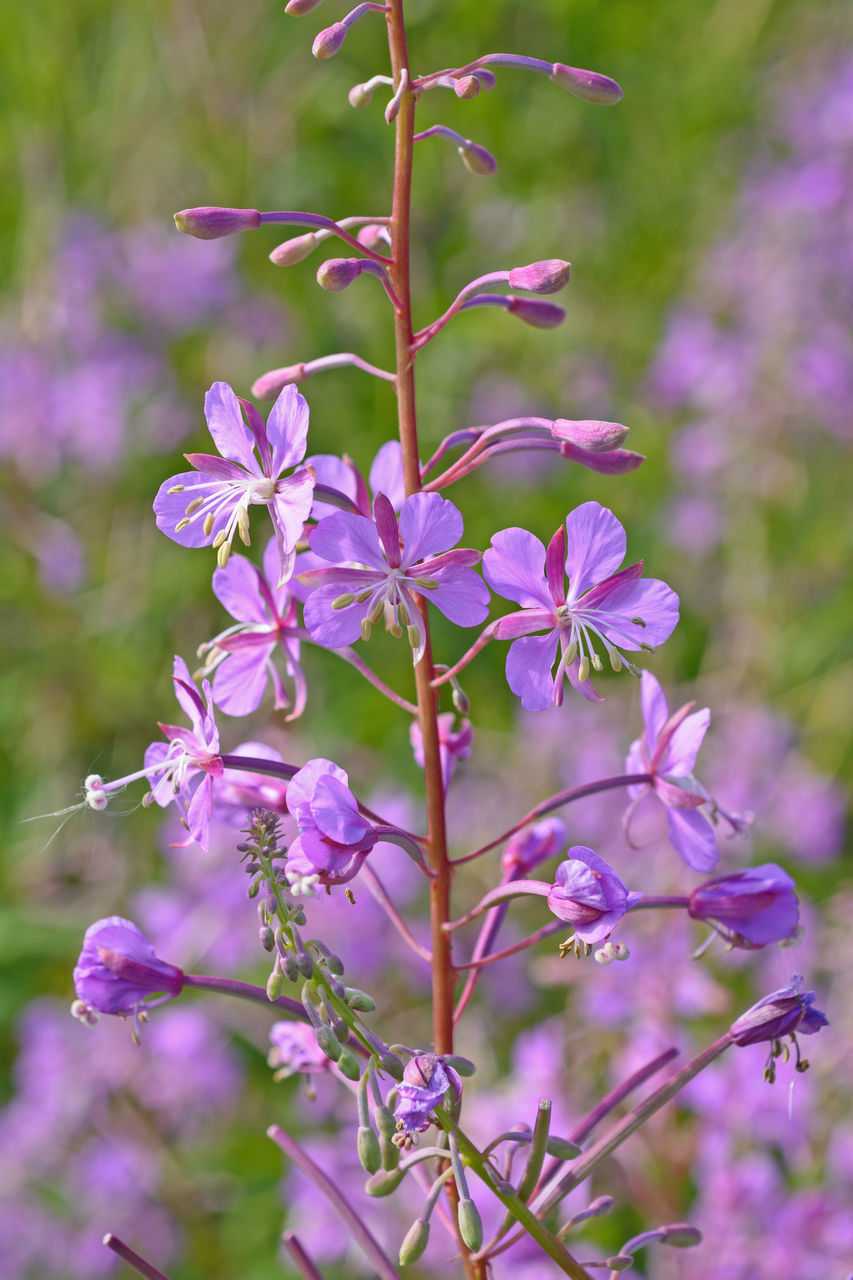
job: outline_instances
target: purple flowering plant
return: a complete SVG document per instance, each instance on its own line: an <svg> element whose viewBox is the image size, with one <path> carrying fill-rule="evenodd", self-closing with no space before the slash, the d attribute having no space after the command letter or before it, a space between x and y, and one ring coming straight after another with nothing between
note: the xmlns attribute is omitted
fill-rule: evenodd
<svg viewBox="0 0 853 1280"><path fill-rule="evenodd" d="M476 1124L477 1062L458 1053L469 1045L462 1019L485 969L546 945L562 959L627 962L638 913L678 911L744 952L791 941L799 931L793 879L776 863L727 870L681 894L657 892L660 867L634 839L634 819L646 799L665 810L670 841L691 874L707 875L719 861L714 825L721 816L736 833L745 820L722 812L692 773L711 715L690 702L671 714L657 677L634 662L667 641L679 621L679 596L638 561L626 565L628 534L612 511L596 500L573 505L549 542L514 524L495 531L486 550L463 547L464 515L441 491L511 452L545 453L611 478L629 474L644 458L622 447L627 428L601 419L521 417L449 432L422 464L415 390L419 355L463 311L491 305L537 328L554 328L566 314L546 297L568 285L571 266L559 257L489 272L463 285L443 313L418 330L414 323L410 258L414 144L436 136L451 141L469 172L487 177L497 164L486 148L440 124L415 132L421 99L447 89L464 101L496 87L498 75L513 69L542 75L586 104L614 105L623 91L606 75L523 54L489 53L456 67L417 76L410 70L403 0L362 4L315 37L314 56L332 58L354 23L374 13L386 17L390 70L351 90L351 105L364 109L381 87L396 141L390 212L340 219L305 212L201 207L176 214L177 230L205 240L281 225L300 229L269 255L278 267L295 266L332 237L352 256L327 258L315 274L327 292L381 286L397 357L391 372L348 352L303 360L260 375L253 392L274 401L267 418L223 381L213 383L204 410L217 454L187 453L191 469L165 479L153 503L157 527L181 546L217 550L212 591L236 622L201 646L200 692L183 658L174 658L174 691L191 727L163 724L139 771L114 781L88 776L84 804L98 812L135 780L149 785L143 804L175 805L190 842L208 850L212 817L238 814L242 833L233 858L243 864L269 973L265 986L183 970L163 960L137 926L117 916L90 927L74 974L77 1017L91 1024L99 1012L146 1022L150 1009L187 991L252 1000L276 1015L269 1061L277 1080L292 1074L328 1077L353 1115L356 1142L341 1121L336 1143L354 1147L368 1196L382 1202L404 1183L421 1207L393 1258L369 1227L364 1209L287 1129L275 1123L268 1134L343 1223L381 1280L398 1280L429 1248L431 1220L446 1234L434 1264L470 1280L490 1280L502 1253L581 1280L604 1264L613 1276L631 1265L634 1250L654 1240L686 1249L702 1239L691 1223L653 1225L601 1262L579 1229L614 1204L609 1196L565 1219L562 1204L641 1126L732 1045L771 1042L770 1079L787 1037L815 1033L828 1022L798 978L762 1000L620 1120L612 1119L619 1102L668 1065L676 1050L657 1055L597 1102L577 1092L588 1113L566 1137L551 1131L552 1099L528 1094L482 1134ZM620 774L601 776L547 795L478 848L452 806L454 779L475 751L476 720L459 675L494 640L509 642L505 679L526 712L562 718L560 731L570 737L580 700L564 700L565 681L591 705L605 700L591 681L606 666L638 678L644 728ZM423 816L388 821L365 802L355 729L350 740L354 781L340 764L291 744L280 753L250 739L223 753L213 707L236 719L256 713L271 682L273 712L306 713L310 681L301 664L307 646L318 663L340 657L406 716L415 762L423 772ZM340 367L394 384L398 437L383 444L366 478L348 453L308 457L309 406L296 384ZM403 1044L385 990L350 985L349 949L359 936L362 889L385 915L429 986L430 1029L413 1008ZM571 840L572 804L611 791L628 795L623 841L602 853ZM412 648L412 687L399 692L367 664L378 623ZM395 887L416 880L429 904L428 938L387 888L380 846L397 857ZM485 627L464 653L435 651L431 604L456 628ZM267 506L274 534L261 563L232 553L235 537L251 550L250 507ZM321 1276L295 1225L284 1236L293 1265L306 1280ZM112 1234L105 1243L143 1276L162 1276L156 1265ZM535 926L501 947L498 937L510 915ZM641 980L627 963L614 966L627 989L639 991ZM288 14L308 14L320 0L289 0ZM488 621L493 595L518 607ZM347 929L334 913L341 901L350 906ZM458 932L479 919L477 937Z"/></svg>

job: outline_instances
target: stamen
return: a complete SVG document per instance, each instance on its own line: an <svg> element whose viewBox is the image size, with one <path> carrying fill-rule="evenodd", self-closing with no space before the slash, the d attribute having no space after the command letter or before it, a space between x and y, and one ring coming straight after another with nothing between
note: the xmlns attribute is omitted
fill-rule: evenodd
<svg viewBox="0 0 853 1280"><path fill-rule="evenodd" d="M361 633L363 641L369 641L371 633L371 622L368 616L361 620Z"/></svg>
<svg viewBox="0 0 853 1280"><path fill-rule="evenodd" d="M217 562L220 568L224 569L226 566L230 557L232 548L230 542L223 542L219 547L217 553Z"/></svg>
<svg viewBox="0 0 853 1280"><path fill-rule="evenodd" d="M588 658L585 653L580 659L577 673L579 682L583 683L588 679L590 670L590 663Z"/></svg>
<svg viewBox="0 0 853 1280"><path fill-rule="evenodd" d="M185 515L190 516L204 504L204 497L197 497L190 502L185 509Z"/></svg>
<svg viewBox="0 0 853 1280"><path fill-rule="evenodd" d="M331 608L335 611L337 611L347 607L354 603L357 598L351 593L345 593L335 599L332 603Z"/></svg>
<svg viewBox="0 0 853 1280"><path fill-rule="evenodd" d="M225 530L220 530L216 535L211 544L213 549L217 549L226 541L227 534Z"/></svg>
<svg viewBox="0 0 853 1280"><path fill-rule="evenodd" d="M185 487L183 484L178 484L171 487L167 490L167 495L172 495L178 493L183 492Z"/></svg>
<svg viewBox="0 0 853 1280"><path fill-rule="evenodd" d="M191 522L189 517L184 517L179 521L175 527L177 532L183 531Z"/></svg>
<svg viewBox="0 0 853 1280"><path fill-rule="evenodd" d="M214 521L214 516L212 512L207 514L203 523L203 530L206 537L209 537L213 527Z"/></svg>

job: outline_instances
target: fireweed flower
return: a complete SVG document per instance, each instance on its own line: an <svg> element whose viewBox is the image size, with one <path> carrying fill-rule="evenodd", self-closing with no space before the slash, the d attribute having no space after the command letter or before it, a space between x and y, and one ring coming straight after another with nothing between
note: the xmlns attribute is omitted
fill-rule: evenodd
<svg viewBox="0 0 853 1280"><path fill-rule="evenodd" d="M327 454L313 455L305 460L305 464L314 470L318 484L329 486L348 496L362 515L370 519L372 514L372 494L383 493L389 500L395 512L399 511L406 497L402 459L402 449L399 441L387 441L378 451L370 468L367 483L351 457ZM317 497L312 505L311 518L317 521L334 513L336 508Z"/></svg>
<svg viewBox="0 0 853 1280"><path fill-rule="evenodd" d="M330 1061L318 1046L313 1028L305 1023L278 1021L270 1029L269 1036L271 1044L267 1059L268 1065L274 1069L274 1080L278 1081L295 1074L311 1075L329 1072Z"/></svg>
<svg viewBox="0 0 853 1280"><path fill-rule="evenodd" d="M589 679L590 671L604 668L596 646L603 647L615 671L625 665L636 675L639 670L624 656L624 651L650 650L670 636L678 619L678 596L660 580L641 580L642 561L618 572L626 551L626 533L614 514L596 502L587 502L571 512L546 549L537 537L522 528L508 528L496 534L483 557L483 576L496 593L521 605L521 610L500 619L495 625L495 638L512 640L506 663L507 683L526 709L536 711L562 703L564 675L589 701L601 701ZM547 631L547 635L534 637L531 632ZM569 581L564 585L564 562ZM552 667L559 652L556 674Z"/></svg>
<svg viewBox="0 0 853 1280"><path fill-rule="evenodd" d="M388 497L380 492L374 499L374 519L341 511L321 520L310 536L311 551L337 566L307 571L300 579L313 590L305 605L305 623L317 643L330 648L346 647L360 638L369 639L371 626L383 617L388 631L399 637L406 628L416 664L424 654L425 638L416 596L430 600L448 619L460 626L477 626L488 615L488 589L470 567L481 559L478 550L452 549L464 533L461 514L451 502L433 493L417 493L404 500L398 518Z"/></svg>
<svg viewBox="0 0 853 1280"><path fill-rule="evenodd" d="M266 504L271 518L280 556L277 586L288 580L294 571L295 547L311 508L314 476L310 468L301 466L285 479L282 473L304 459L308 426L308 405L293 385L284 388L271 408L266 426L254 406L237 397L228 383L214 383L205 397L205 414L212 438L221 455L185 454L195 470L174 475L161 486L154 503L157 526L169 537L186 547L214 546L220 568L226 567L236 533L249 546L249 506Z"/></svg>
<svg viewBox="0 0 853 1280"><path fill-rule="evenodd" d="M289 878L296 872L301 877L315 875L324 884L342 883L356 875L365 858L380 837L370 822L359 813L357 801L349 789L347 773L329 760L318 758L310 761L297 772L288 784L286 802L298 825L299 835L290 845L286 870Z"/></svg>
<svg viewBox="0 0 853 1280"><path fill-rule="evenodd" d="M84 936L83 947L73 974L75 990L80 1003L71 1010L86 1021L91 1012L138 1017L141 1011L177 997L183 988L184 976L181 969L160 959L151 944L138 927L128 920L116 916L98 920L88 928Z"/></svg>
<svg viewBox="0 0 853 1280"><path fill-rule="evenodd" d="M441 713L437 716L441 771L445 792L449 787L458 761L470 757L473 732L470 721L466 719L462 720L459 730L453 730L456 717L454 712ZM415 761L422 769L425 762L422 731L418 722L414 721L410 727L410 739Z"/></svg>
<svg viewBox="0 0 853 1280"><path fill-rule="evenodd" d="M638 802L651 791L665 805L670 841L689 868L700 873L710 871L716 865L718 858L714 828L708 813L725 817L735 831L742 829L744 819L723 812L716 807L707 792L692 774L697 754L710 723L710 709L692 712L693 702L685 704L670 716L666 699L656 678L645 670L642 675L641 698L644 726L642 737L631 744L626 761L626 772L652 774L654 781L627 788L631 803L624 819L625 835L631 843L631 821Z"/></svg>
<svg viewBox="0 0 853 1280"><path fill-rule="evenodd" d="M776 864L765 864L716 877L696 887L689 896L688 914L695 919L705 921L733 946L749 949L790 938L797 931L799 915L793 879Z"/></svg>
<svg viewBox="0 0 853 1280"><path fill-rule="evenodd" d="M560 818L549 817L517 833L510 839L502 856L502 870L507 874L512 873L519 877L532 871L539 863L556 854L558 848L566 842L567 836L565 825Z"/></svg>
<svg viewBox="0 0 853 1280"><path fill-rule="evenodd" d="M448 1091L451 1088L457 1101L462 1095L462 1083L458 1073L444 1062L442 1058L432 1053L417 1054L404 1068L403 1081L396 1086L397 1101L394 1110L398 1129L407 1135L414 1132L423 1132L430 1126L430 1114L440 1105Z"/></svg>
<svg viewBox="0 0 853 1280"><path fill-rule="evenodd" d="M279 556L275 540L271 540L265 552L262 572L244 557L236 555L214 572L212 582L214 594L237 622L200 648L199 655L208 657L202 674L212 677L213 702L229 716L247 715L256 710L262 699L268 680L272 681L275 710L291 708L291 700L272 658L279 648L283 651L286 672L294 684L292 710L286 719L295 719L303 713L307 694L305 677L299 663L300 645L294 635L298 622L298 600L290 582L273 587L278 571Z"/></svg>
<svg viewBox="0 0 853 1280"><path fill-rule="evenodd" d="M143 770L106 784L99 775L90 775L85 782L85 804L98 811L105 809L112 794L125 788L131 782L146 777L152 787L144 803L153 801L163 807L175 801L193 840L207 851L214 779L222 777L224 771L219 752L219 736L214 717L211 688L208 681L203 682L204 700L198 693L183 659L177 655L174 660L173 681L178 702L191 721L192 729L160 723L160 728L168 741L152 743L145 752Z"/></svg>
<svg viewBox="0 0 853 1280"><path fill-rule="evenodd" d="M764 1069L764 1079L772 1083L775 1079L775 1060L783 1054L787 1061L789 1054L780 1039L789 1035L796 1051L795 1069L801 1073L809 1067L808 1061L801 1058L796 1034L813 1035L829 1024L825 1014L813 1007L816 992L803 990L804 982L801 975L793 975L786 986L772 993L756 1003L731 1025L730 1034L733 1042L741 1046L770 1041L771 1047Z"/></svg>

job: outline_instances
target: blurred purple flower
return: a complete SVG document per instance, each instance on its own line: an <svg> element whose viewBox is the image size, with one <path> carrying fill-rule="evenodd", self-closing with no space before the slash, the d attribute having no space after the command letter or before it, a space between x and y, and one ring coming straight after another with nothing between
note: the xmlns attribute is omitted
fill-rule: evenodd
<svg viewBox="0 0 853 1280"><path fill-rule="evenodd" d="M404 483L401 446L399 441L393 440L383 444L377 453L371 466L367 484L359 469L350 457L327 454L315 455L305 459L305 465L314 468L318 483L338 490L350 498L361 514L370 519L372 515L372 495L383 492L397 513L401 508L406 496ZM311 517L317 521L336 512L332 505L317 497L312 506Z"/></svg>
<svg viewBox="0 0 853 1280"><path fill-rule="evenodd" d="M236 534L249 545L249 507L255 503L268 506L279 550L280 566L276 581L279 586L291 577L295 562L295 547L311 508L314 476L310 468L300 467L287 479L281 474L304 458L308 426L308 405L293 385L285 387L270 410L266 426L254 406L238 398L227 382L213 383L205 398L205 414L213 440L222 455L196 454L184 455L196 470L175 475L162 484L153 505L159 529L187 548L211 545L217 548L220 568L226 565ZM241 404L249 425L243 422Z"/></svg>
<svg viewBox="0 0 853 1280"><path fill-rule="evenodd" d="M481 559L479 551L453 548L463 534L463 519L454 504L434 493L417 493L404 500L398 518L387 496L379 492L374 499L374 519L341 511L321 520L310 536L311 550L337 567L310 570L299 576L313 590L305 605L305 622L315 641L329 648L344 647L369 636L371 624L384 617L387 629L398 636L407 628L416 664L422 657L426 639L416 598L428 599L455 624L473 627L484 620L488 611L488 590L470 567Z"/></svg>
<svg viewBox="0 0 853 1280"><path fill-rule="evenodd" d="M457 1072L446 1064L442 1058L432 1053L425 1053L414 1056L405 1067L403 1082L396 1085L397 1101L393 1112L404 1133L423 1132L429 1127L431 1114L441 1103L450 1088L457 1100L461 1095L462 1084Z"/></svg>
<svg viewBox="0 0 853 1280"><path fill-rule="evenodd" d="M803 978L795 974L784 987L761 999L733 1023L730 1030L733 1042L742 1046L761 1042L778 1040L783 1036L799 1032L803 1034L814 1034L829 1023L824 1013L812 1007L817 994L812 991L805 992Z"/></svg>
<svg viewBox="0 0 853 1280"><path fill-rule="evenodd" d="M746 948L759 947L789 938L796 933L799 918L798 903L792 878L781 868L771 863L715 877L696 887L690 895L688 913L694 919L705 921L732 945Z"/></svg>
<svg viewBox="0 0 853 1280"><path fill-rule="evenodd" d="M438 714L439 751L442 777L445 791L447 791L459 760L467 759L470 755L473 732L470 720L463 719L458 730L453 729L456 718L454 711ZM424 768L424 755L422 731L418 722L414 720L410 727L410 740L413 750L414 758L419 767Z"/></svg>
<svg viewBox="0 0 853 1280"><path fill-rule="evenodd" d="M270 1028L269 1037L272 1045L267 1058L268 1065L275 1070L274 1079L279 1080L295 1074L316 1074L328 1072L331 1062L318 1047L313 1028L306 1023L278 1021Z"/></svg>
<svg viewBox="0 0 853 1280"><path fill-rule="evenodd" d="M524 529L512 528L497 532L483 558L483 576L496 593L521 605L523 609L498 620L493 631L498 639L512 639L506 665L508 684L526 709L537 711L563 702L563 676L590 701L601 701L589 679L590 671L604 669L594 641L602 644L615 671L624 664L637 673L622 651L651 650L670 636L678 619L678 597L664 582L655 579L641 581L642 561L618 571L626 552L626 533L614 514L596 502L587 502L570 513L545 550L539 539ZM552 670L557 652L561 653L555 677ZM530 633L546 630L549 634L535 639ZM568 595L564 583L564 567L569 579Z"/></svg>
<svg viewBox="0 0 853 1280"><path fill-rule="evenodd" d="M347 773L329 760L317 758L308 762L294 776L288 785L286 799L288 809L298 822L299 836L290 845L287 865L288 877L306 861L309 867L308 875L319 875L323 882L339 883L352 878L357 872L378 838L371 823L360 814L357 801L348 787Z"/></svg>
<svg viewBox="0 0 853 1280"><path fill-rule="evenodd" d="M582 846L571 846L568 851L566 860L558 866L554 883L547 896L547 906L557 918L571 924L578 939L587 945L604 941L624 914L642 898L642 892L630 892L609 864L590 849Z"/></svg>
<svg viewBox="0 0 853 1280"><path fill-rule="evenodd" d="M567 833L565 825L559 818L550 817L525 828L510 839L502 856L502 870L507 873L514 872L520 877L529 873L542 861L556 854L558 848L567 841Z"/></svg>

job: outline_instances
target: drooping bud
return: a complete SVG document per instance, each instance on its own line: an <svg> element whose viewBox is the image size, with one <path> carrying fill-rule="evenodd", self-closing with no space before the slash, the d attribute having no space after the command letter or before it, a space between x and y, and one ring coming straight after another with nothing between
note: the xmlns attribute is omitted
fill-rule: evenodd
<svg viewBox="0 0 853 1280"><path fill-rule="evenodd" d="M538 864L556 853L559 847L566 843L567 833L564 823L559 818L546 818L513 836L509 841L502 857L502 868L504 872L514 871L521 877L528 875Z"/></svg>
<svg viewBox="0 0 853 1280"><path fill-rule="evenodd" d="M347 288L364 270L365 263L359 259L333 258L323 263L317 272L317 282L323 288L330 291L341 291Z"/></svg>
<svg viewBox="0 0 853 1280"><path fill-rule="evenodd" d="M406 1266L411 1265L420 1259L426 1249L429 1239L430 1223L419 1218L412 1224L403 1241L400 1248L398 1260L400 1266Z"/></svg>
<svg viewBox="0 0 853 1280"><path fill-rule="evenodd" d="M396 1170L382 1170L374 1174L366 1181L365 1188L367 1194L375 1198L385 1197L392 1194L401 1183L405 1175L405 1171Z"/></svg>
<svg viewBox="0 0 853 1280"><path fill-rule="evenodd" d="M556 304L534 299L512 297L507 300L507 311L532 327L548 330L558 327L564 321L566 313L564 309Z"/></svg>
<svg viewBox="0 0 853 1280"><path fill-rule="evenodd" d="M355 1081L359 1081L361 1074L361 1069L358 1061L349 1049L343 1048L337 1062L337 1066L340 1073L350 1080Z"/></svg>
<svg viewBox="0 0 853 1280"><path fill-rule="evenodd" d="M213 207L199 207L183 210L173 215L177 229L183 233L205 240L217 239L246 230L255 229L261 225L261 216L259 210Z"/></svg>
<svg viewBox="0 0 853 1280"><path fill-rule="evenodd" d="M271 370L260 376L252 385L252 394L256 399L267 400L274 400L285 386L303 382L306 377L304 362L294 365Z"/></svg>
<svg viewBox="0 0 853 1280"><path fill-rule="evenodd" d="M485 148L466 139L465 144L457 148L459 154L467 169L472 173L478 176L491 176L497 171L497 162L493 155Z"/></svg>
<svg viewBox="0 0 853 1280"><path fill-rule="evenodd" d="M624 92L616 81L605 75L555 62L551 71L550 79L580 99L593 104L612 105L620 101Z"/></svg>
<svg viewBox="0 0 853 1280"><path fill-rule="evenodd" d="M380 223L369 223L359 229L356 237L360 243L367 248L377 252L391 246L391 237L387 226Z"/></svg>
<svg viewBox="0 0 853 1280"><path fill-rule="evenodd" d="M508 276L509 286L514 289L520 289L538 294L549 294L559 291L569 283L571 272L571 264L565 260L551 259L536 262L523 267L511 269Z"/></svg>
<svg viewBox="0 0 853 1280"><path fill-rule="evenodd" d="M320 241L314 233L308 233L287 240L278 245L268 256L273 265L283 267L295 264L305 259L317 246Z"/></svg>
<svg viewBox="0 0 853 1280"><path fill-rule="evenodd" d="M337 22L317 34L312 46L312 54L319 60L327 59L337 53L345 41L349 29L343 22Z"/></svg>
<svg viewBox="0 0 853 1280"><path fill-rule="evenodd" d="M479 94L481 87L479 80L475 75L467 75L457 79L454 83L454 91L457 97L464 100L471 100Z"/></svg>
<svg viewBox="0 0 853 1280"><path fill-rule="evenodd" d="M619 1272L630 1269L633 1265L634 1259L632 1255L618 1254L610 1257L606 1259L606 1265L613 1271Z"/></svg>
<svg viewBox="0 0 853 1280"><path fill-rule="evenodd" d="M380 1170L382 1162L379 1140L375 1131L370 1126L359 1126L357 1134L357 1148L359 1160L363 1168L370 1174L375 1174Z"/></svg>
<svg viewBox="0 0 853 1280"><path fill-rule="evenodd" d="M314 1031L318 1046L325 1056L336 1063L340 1059L342 1050L340 1042L328 1026L322 1024L315 1027Z"/></svg>
<svg viewBox="0 0 853 1280"><path fill-rule="evenodd" d="M285 7L285 12L293 16L300 16L311 12L321 4L323 0L289 0Z"/></svg>
<svg viewBox="0 0 853 1280"><path fill-rule="evenodd" d="M373 94L373 88L364 83L360 83L353 86L348 93L348 100L351 106L356 109L362 109L368 106L372 102Z"/></svg>
<svg viewBox="0 0 853 1280"><path fill-rule="evenodd" d="M483 1227L481 1217L473 1200L468 1197L463 1197L459 1199L458 1210L458 1221L460 1236L464 1244L471 1250L475 1252L481 1248L483 1241Z"/></svg>
<svg viewBox="0 0 853 1280"><path fill-rule="evenodd" d="M572 420L556 419L552 425L552 434L555 439L568 442L591 452L606 452L619 447L627 436L629 429L620 423L595 420Z"/></svg>
<svg viewBox="0 0 853 1280"><path fill-rule="evenodd" d="M568 1139L562 1138L558 1136L552 1136L547 1139L546 1146L546 1152L551 1155L561 1160L570 1160L575 1158L581 1154L581 1147Z"/></svg>
<svg viewBox="0 0 853 1280"><path fill-rule="evenodd" d="M691 1224L678 1223L665 1226L661 1228L660 1242L674 1247L683 1248L693 1247L703 1242L702 1230Z"/></svg>

